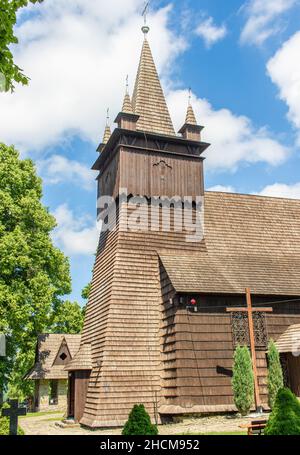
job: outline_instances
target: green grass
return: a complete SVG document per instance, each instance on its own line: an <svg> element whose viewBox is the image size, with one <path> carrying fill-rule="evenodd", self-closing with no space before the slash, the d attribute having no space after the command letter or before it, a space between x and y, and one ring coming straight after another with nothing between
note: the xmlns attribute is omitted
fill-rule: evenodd
<svg viewBox="0 0 300 455"><path fill-rule="evenodd" d="M35 417L47 416L49 415L58 414L62 416L60 417L63 417L63 413L58 411L51 411L47 412L43 412L29 413L25 416L21 416L20 419L23 419ZM58 419L60 418L56 419L54 420L60 420Z"/></svg>

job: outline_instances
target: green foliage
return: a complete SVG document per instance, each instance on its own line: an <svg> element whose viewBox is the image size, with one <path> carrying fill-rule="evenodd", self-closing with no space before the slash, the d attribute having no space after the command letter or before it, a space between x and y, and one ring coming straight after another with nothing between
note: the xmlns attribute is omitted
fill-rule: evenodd
<svg viewBox="0 0 300 455"><path fill-rule="evenodd" d="M34 361L36 339L38 334L50 332L57 313L63 303L59 297L70 293L71 289L69 263L64 254L52 245L51 232L56 224L55 219L41 203L42 193L42 180L37 176L33 163L29 160L20 160L18 152L12 147L8 147L0 143L0 331L7 335L7 357L0 362L0 390L4 390L4 386L9 382L9 396L22 399L31 394L33 385L31 381L23 381L23 377L32 365Z"/></svg>
<svg viewBox="0 0 300 455"><path fill-rule="evenodd" d="M265 431L265 435L273 436L274 435L300 435L300 405L299 401L293 393L287 388L283 388L278 392L276 400Z"/></svg>
<svg viewBox="0 0 300 455"><path fill-rule="evenodd" d="M55 312L53 320L52 328L51 333L60 333L77 334L81 332L83 326L84 318L84 308L81 308L77 302L71 302L67 300L60 304Z"/></svg>
<svg viewBox="0 0 300 455"><path fill-rule="evenodd" d="M278 393L278 391L284 387L283 374L281 365L280 360L280 356L275 344L273 340L270 340L268 347L268 377L267 381L269 397L269 405L272 410Z"/></svg>
<svg viewBox="0 0 300 455"><path fill-rule="evenodd" d="M149 415L146 411L144 405L135 405L130 413L129 418L124 427L122 433L124 436L137 435L157 435L158 431L157 426L152 424Z"/></svg>
<svg viewBox="0 0 300 455"><path fill-rule="evenodd" d="M91 289L91 283L89 283L82 291L81 295L83 299L88 300L89 298L90 293Z"/></svg>
<svg viewBox="0 0 300 455"><path fill-rule="evenodd" d="M235 404L238 410L243 416L248 414L254 401L254 377L253 373L251 356L248 348L245 345L244 347L238 346L235 352L234 358L233 375L232 384Z"/></svg>
<svg viewBox="0 0 300 455"><path fill-rule="evenodd" d="M0 416L0 435L9 435L9 418L1 418ZM24 432L20 426L18 426L18 435L24 435Z"/></svg>
<svg viewBox="0 0 300 455"><path fill-rule="evenodd" d="M3 409L8 408L10 407L8 403L4 403L2 409L1 409L0 407L0 435L9 435L9 418L7 417L1 417L1 412L2 410ZM24 435L24 431L18 425L18 435Z"/></svg>
<svg viewBox="0 0 300 455"><path fill-rule="evenodd" d="M21 83L24 85L28 84L28 78L23 74L22 70L15 64L12 52L9 47L12 44L17 44L18 40L14 33L14 29L17 19L17 13L19 9L28 6L29 3L34 3L41 2L44 0L1 0L0 5L0 72L5 76L5 85L4 89L7 91L14 89L14 83Z"/></svg>

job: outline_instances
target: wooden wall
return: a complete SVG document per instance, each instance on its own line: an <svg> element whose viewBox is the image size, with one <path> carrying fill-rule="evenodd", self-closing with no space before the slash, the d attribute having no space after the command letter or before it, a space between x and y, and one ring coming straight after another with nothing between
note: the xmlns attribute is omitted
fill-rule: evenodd
<svg viewBox="0 0 300 455"><path fill-rule="evenodd" d="M166 273L161 268L161 275L164 304L165 308L163 320L162 335L162 346L164 370L163 381L163 392L164 402L159 410L164 414L174 414L200 412L211 412L230 411L234 409L234 404L231 383L234 349L230 314L225 312L226 307L245 304L244 296L200 296L200 307L197 313L187 311L184 305L171 305L169 299L173 294ZM300 306L292 307L287 304L274 304L275 313L266 316L266 322L268 337L275 340L292 324L300 323ZM264 406L268 408L267 381L267 361L265 348L257 349L257 358L260 392ZM257 302L274 301L274 297L257 298ZM201 309L201 304L205 307L211 306L211 309Z"/></svg>
<svg viewBox="0 0 300 455"><path fill-rule="evenodd" d="M203 162L201 158L197 157L188 157L167 155L162 153L149 152L147 153L123 149L121 151L120 174L120 188L128 188L128 194L138 195L142 195L146 197L156 196L166 196L171 198L177 196L192 196L194 200L198 197L204 195L203 174Z"/></svg>

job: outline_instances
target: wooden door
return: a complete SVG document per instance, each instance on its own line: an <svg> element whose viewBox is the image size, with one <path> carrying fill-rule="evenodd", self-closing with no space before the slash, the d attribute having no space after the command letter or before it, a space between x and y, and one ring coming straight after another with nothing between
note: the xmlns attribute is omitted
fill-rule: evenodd
<svg viewBox="0 0 300 455"><path fill-rule="evenodd" d="M75 413L74 417L76 422L80 422L81 419L84 413L86 398L89 382L90 375L91 371L77 371L75 374Z"/></svg>
<svg viewBox="0 0 300 455"><path fill-rule="evenodd" d="M70 418L74 418L75 404L75 372L74 374L73 372L69 374L68 394L68 417Z"/></svg>

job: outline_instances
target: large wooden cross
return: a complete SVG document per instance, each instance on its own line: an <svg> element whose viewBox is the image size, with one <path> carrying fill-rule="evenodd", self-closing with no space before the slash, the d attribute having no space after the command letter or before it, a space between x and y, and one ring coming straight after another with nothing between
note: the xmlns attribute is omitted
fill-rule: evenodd
<svg viewBox="0 0 300 455"><path fill-rule="evenodd" d="M18 400L14 399L10 400L9 399L10 408L8 409L2 409L2 417L9 417L10 421L9 430L9 434L12 435L17 435L18 429L18 416L23 416L27 414L26 408L19 408L19 405Z"/></svg>
<svg viewBox="0 0 300 455"><path fill-rule="evenodd" d="M260 396L259 386L258 381L257 362L256 355L255 338L253 318L253 312L257 312L268 313L273 312L273 308L254 307L253 309L252 305L251 292L249 288L247 288L246 291L247 308L227 308L226 312L247 312L248 314L249 335L252 361L254 378L255 397L256 409L257 411L261 411L262 407Z"/></svg>

